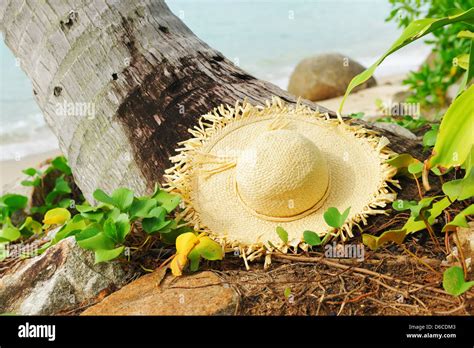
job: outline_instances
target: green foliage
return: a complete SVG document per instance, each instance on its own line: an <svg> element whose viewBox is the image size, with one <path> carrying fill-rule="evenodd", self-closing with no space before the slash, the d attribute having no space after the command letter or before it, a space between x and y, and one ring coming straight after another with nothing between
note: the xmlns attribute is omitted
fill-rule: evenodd
<svg viewBox="0 0 474 348"><path fill-rule="evenodd" d="M276 229L276 232L281 240L282 240L284 244L287 244L288 242L288 232L284 229L282 227L278 226Z"/></svg>
<svg viewBox="0 0 474 348"><path fill-rule="evenodd" d="M411 178L414 176L418 178L421 174L421 170L424 164L409 154L400 154L386 161L389 164L397 169L397 175L401 176L405 176Z"/></svg>
<svg viewBox="0 0 474 348"><path fill-rule="evenodd" d="M444 193L452 199L463 200L470 198L474 196L474 147L471 147L471 152L467 159L463 165L465 169L465 173L464 177L460 179L454 180L444 183L442 188Z"/></svg>
<svg viewBox="0 0 474 348"><path fill-rule="evenodd" d="M447 269L443 274L443 287L446 292L454 296L458 296L469 290L474 285L474 281L465 282L464 275L462 268L458 266L454 266Z"/></svg>
<svg viewBox="0 0 474 348"><path fill-rule="evenodd" d="M428 106L443 106L446 101L446 90L457 81L463 72L458 68L459 64L452 63L455 58L469 51L470 47L469 36L466 30L472 26L465 22L456 22L449 26L445 26L432 31L433 39L424 41L433 46L434 58L432 64L424 64L418 72L412 72L404 82L414 94L407 102L419 102ZM466 11L474 6L474 0L439 0L435 1L421 0L390 0L393 8L387 20L396 21L401 29L409 26L411 22L420 17L440 18L458 11ZM462 32L466 34L457 35Z"/></svg>
<svg viewBox="0 0 474 348"><path fill-rule="evenodd" d="M383 61L386 57L412 42L449 24L465 21L469 21L472 23L474 20L474 8L470 8L469 10L458 14L437 19L435 18L427 18L416 20L408 24L404 31L396 41L392 45L374 64L364 71L353 78L349 84L339 108L339 112L342 113L343 106L347 97L354 88L368 80L372 76L376 69Z"/></svg>
<svg viewBox="0 0 474 348"><path fill-rule="evenodd" d="M350 211L350 207L346 209L343 213L340 213L338 209L334 207L330 207L324 214L324 219L326 223L330 226L334 228L341 228L344 224L348 216Z"/></svg>
<svg viewBox="0 0 474 348"><path fill-rule="evenodd" d="M312 231L307 230L303 232L303 236L304 242L311 246L318 246L322 244L322 241L318 234Z"/></svg>
<svg viewBox="0 0 474 348"><path fill-rule="evenodd" d="M439 125L437 124L433 124L432 126L431 124L431 129L424 134L423 139L423 146L426 148L424 149L429 148L434 146L436 142L438 133L439 131Z"/></svg>
<svg viewBox="0 0 474 348"><path fill-rule="evenodd" d="M429 161L430 167L439 166L445 168L449 168L455 166L459 166L464 163L467 159L474 146L473 126L474 124L474 110L472 106L474 98L474 85L472 85L453 101L442 120L439 130L436 143L433 150L433 155Z"/></svg>
<svg viewBox="0 0 474 348"><path fill-rule="evenodd" d="M179 197L170 194L157 187L152 196L135 197L133 191L125 188L117 188L110 196L98 188L92 195L100 204L96 206L85 204L76 206L79 214L62 227L58 233L63 239L74 234L79 247L94 251L96 263L108 261L121 255L124 249L124 243L128 234L130 233L132 224L141 223L144 231L149 234L163 234L170 233L177 228L177 222L167 216L178 206L180 201ZM60 241L56 239L54 243Z"/></svg>
<svg viewBox="0 0 474 348"><path fill-rule="evenodd" d="M407 115L403 115L405 116L388 116L380 118L376 121L378 122L393 123L401 126L411 131L416 131L428 123L427 122L426 120L422 118L414 118L413 116Z"/></svg>
<svg viewBox="0 0 474 348"><path fill-rule="evenodd" d="M61 225L63 224L71 218L71 214L70 213L67 209L63 208L55 208L46 212L45 217L44 215L43 223L47 225Z"/></svg>
<svg viewBox="0 0 474 348"><path fill-rule="evenodd" d="M444 198L434 203L430 199L426 200L422 200L417 206L411 208L411 216L402 228L408 232L406 233L413 233L427 228L425 221L421 218L424 217L429 225L432 225L437 217L447 208L452 204L446 196Z"/></svg>
<svg viewBox="0 0 474 348"><path fill-rule="evenodd" d="M33 219L33 216L26 216L20 224L15 226L12 222L12 215L24 212L28 202L28 197L15 194L6 194L0 197L1 228L0 233L0 261L7 257L7 244L48 230L51 225L61 227L51 240L41 246L39 254L67 237L74 236L79 246L94 252L96 263L112 260L120 256L125 249L125 243L133 225L142 227L147 234L157 236L166 244L174 244L177 237L182 234L189 233L192 229L171 218L170 214L176 209L180 202L180 198L157 187L151 196L135 197L131 190L124 188L118 188L110 196L100 189L96 190L93 195L100 204L93 206L86 202L71 206L72 188L68 182L71 171L65 158L61 156L52 160L50 166L43 172L30 167L22 171L32 179L22 182L26 186L34 186L38 189L49 188L40 192L44 197L44 205L32 207L31 212L42 217L44 225ZM212 260L220 258L222 251L207 238L200 238L201 245L192 252L193 268L197 267L201 258ZM54 177L54 185L45 182Z"/></svg>
<svg viewBox="0 0 474 348"><path fill-rule="evenodd" d="M455 229L455 227L461 227L468 228L469 226L467 221L466 216L473 215L474 215L474 205L471 204L470 206L463 210L458 214L456 215L452 221L444 226L443 230Z"/></svg>
<svg viewBox="0 0 474 348"><path fill-rule="evenodd" d="M392 204L392 208L397 211L403 211L408 210L412 207L416 206L417 204L417 202L416 201L412 201L402 200L399 199L399 200L393 202Z"/></svg>
<svg viewBox="0 0 474 348"><path fill-rule="evenodd" d="M30 210L33 215L34 215L39 221L46 211L59 207L66 208L73 208L75 204L75 201L70 182L72 178L72 173L65 157L63 156L58 156L52 160L49 166L43 171L38 170L34 168L28 168L22 171L22 172L31 178L20 183L24 186L34 186L42 198L37 206L32 206ZM54 182L54 186L50 187L50 182Z"/></svg>
<svg viewBox="0 0 474 348"><path fill-rule="evenodd" d="M13 215L23 212L27 206L28 198L22 195L8 193L0 197L0 243L15 242L23 236L27 237L31 235L37 230L37 226L30 220L25 219L21 225L11 223Z"/></svg>

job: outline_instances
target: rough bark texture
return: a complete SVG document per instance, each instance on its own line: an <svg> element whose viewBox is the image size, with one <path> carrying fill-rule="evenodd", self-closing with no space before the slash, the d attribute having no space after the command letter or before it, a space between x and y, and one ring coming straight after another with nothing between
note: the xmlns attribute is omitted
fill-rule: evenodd
<svg viewBox="0 0 474 348"><path fill-rule="evenodd" d="M295 102L295 97L271 84L252 77L195 36L180 19L172 14L163 0L130 0L27 1L3 0L0 4L0 26L6 43L20 60L22 67L33 83L34 93L48 123L60 141L61 150L68 158L77 183L87 199L91 199L93 191L98 187L110 192L119 186L132 187L139 195L149 191L160 179L177 142L188 137L187 129L193 126L198 117L221 103L232 103L247 98L251 103L261 104L275 94L290 102ZM402 139L386 131L381 132L392 140L392 148L397 151L412 152L416 146L414 142ZM95 112L64 112L65 106L79 107L86 102ZM315 109L316 104L308 102Z"/></svg>

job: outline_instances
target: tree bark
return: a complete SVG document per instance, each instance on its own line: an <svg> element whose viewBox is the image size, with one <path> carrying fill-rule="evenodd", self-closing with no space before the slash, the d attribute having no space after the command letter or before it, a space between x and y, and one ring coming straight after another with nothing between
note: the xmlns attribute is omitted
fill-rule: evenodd
<svg viewBox="0 0 474 348"><path fill-rule="evenodd" d="M189 137L187 129L193 126L200 115L223 103L233 104L245 98L255 104L261 104L275 95L291 103L295 102L296 98L272 84L251 76L199 39L173 14L162 0L127 0L29 1L3 0L0 5L0 27L6 43L20 60L23 69L32 81L35 97L48 124L58 138L62 152L67 156L77 184L88 200L92 200L92 193L97 187L109 192L120 186L130 187L138 194L149 192L155 183L159 182L177 143ZM420 154L420 149L416 143L383 130L379 131L392 141L392 150ZM316 104L306 101L312 108L319 108Z"/></svg>

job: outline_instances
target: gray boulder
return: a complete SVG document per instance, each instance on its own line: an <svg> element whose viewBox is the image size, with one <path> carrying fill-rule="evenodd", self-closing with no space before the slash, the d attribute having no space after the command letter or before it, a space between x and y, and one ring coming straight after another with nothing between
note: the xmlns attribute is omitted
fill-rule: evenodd
<svg viewBox="0 0 474 348"><path fill-rule="evenodd" d="M41 255L20 261L0 277L0 313L11 313L25 315L52 315L75 308L84 303L92 302L102 291L107 289L113 291L123 286L128 278L128 274L123 270L118 262L110 262L94 265L94 254L79 247L72 236L50 248Z"/></svg>
<svg viewBox="0 0 474 348"><path fill-rule="evenodd" d="M303 59L296 67L291 76L288 87L288 91L293 94L314 101L327 99L344 95L347 87L353 77L365 70L363 66L355 61L343 55L335 53L329 53ZM376 80L372 77L361 85L355 88L354 91L374 86L376 85Z"/></svg>

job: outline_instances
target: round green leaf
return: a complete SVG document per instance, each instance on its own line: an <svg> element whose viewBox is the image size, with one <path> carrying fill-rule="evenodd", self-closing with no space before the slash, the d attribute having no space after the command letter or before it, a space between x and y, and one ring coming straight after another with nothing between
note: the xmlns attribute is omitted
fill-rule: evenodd
<svg viewBox="0 0 474 348"><path fill-rule="evenodd" d="M125 247L121 246L114 249L103 249L95 250L95 264L103 262L112 260L120 256L122 253Z"/></svg>
<svg viewBox="0 0 474 348"><path fill-rule="evenodd" d="M21 233L20 232L16 227L6 225L8 226L3 226L3 227L0 231L0 239L6 240L9 241L15 241L21 237Z"/></svg>
<svg viewBox="0 0 474 348"><path fill-rule="evenodd" d="M468 290L474 285L474 281L466 282L464 279L464 273L461 267L457 266L453 266L446 270L443 275L443 287L445 291L452 295L457 296L461 295Z"/></svg>
<svg viewBox="0 0 474 348"><path fill-rule="evenodd" d="M334 228L341 228L344 224L348 216L350 211L350 207L348 208L341 214L338 209L334 207L330 207L324 214L323 216L326 223L330 226Z"/></svg>
<svg viewBox="0 0 474 348"><path fill-rule="evenodd" d="M115 206L121 210L121 211L125 211L132 205L134 197L132 191L128 189L124 188L119 188L112 193L112 198Z"/></svg>
<svg viewBox="0 0 474 348"><path fill-rule="evenodd" d="M286 230L279 226L276 229L276 233L277 233L279 237L285 244L288 243L288 234Z"/></svg>
<svg viewBox="0 0 474 348"><path fill-rule="evenodd" d="M25 196L17 194L7 194L1 197L4 204L8 206L11 211L13 211L23 209L26 207L28 200L29 199Z"/></svg>
<svg viewBox="0 0 474 348"><path fill-rule="evenodd" d="M304 240L308 245L313 246L317 246L321 244L322 242L318 234L312 231L311 231L308 230L303 232L303 236Z"/></svg>

